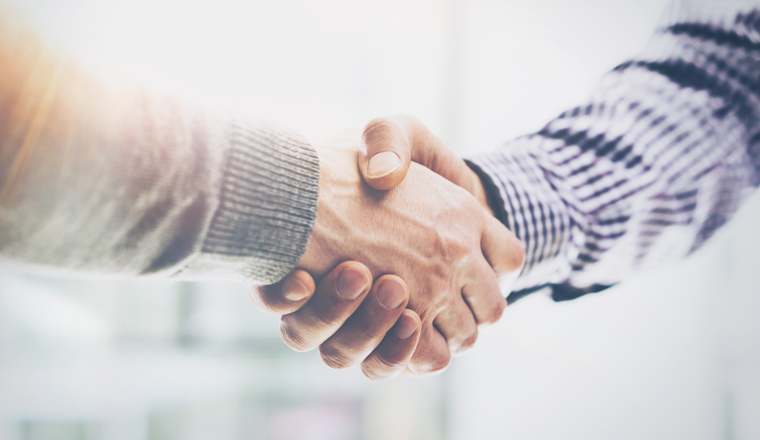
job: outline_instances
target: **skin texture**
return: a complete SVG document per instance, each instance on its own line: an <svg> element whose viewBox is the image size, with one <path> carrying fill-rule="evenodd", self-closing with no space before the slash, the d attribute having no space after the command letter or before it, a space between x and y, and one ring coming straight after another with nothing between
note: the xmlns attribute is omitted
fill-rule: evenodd
<svg viewBox="0 0 760 440"><path fill-rule="evenodd" d="M469 192L482 209L486 225L481 240L482 251L498 274L514 273L523 265L524 251L519 241L510 233L503 234L504 228L493 216L480 179L463 161L454 155L416 119L403 116L374 119L365 128L359 153L356 157L358 166L364 180L373 188L385 191L402 183L409 172L417 173L417 164L411 161L419 162ZM393 338L390 331L369 357L364 357L369 347L374 346L382 329L388 326L389 315L358 314L348 319L349 309L342 309L341 322L365 322L364 327L375 329L368 332L348 332L340 338L341 346L329 344L320 350L327 365L336 368L343 368L361 362L364 375L374 379L384 379L395 376L409 360L404 357L409 345ZM434 318L433 325L417 348L414 359L407 372L418 374L441 370L450 359L440 345L429 345L440 341L429 336L439 328ZM423 315L438 312L442 321L448 323L452 332L473 329L464 313L447 313L446 308L432 309L428 307L430 295L409 303L414 310L423 310ZM313 321L288 318L290 326L303 332L321 333ZM371 174L370 160L375 154L386 152L380 167L383 175ZM278 284L287 283L290 277L300 277L302 282L314 284L308 273L298 269ZM277 305L288 292L268 292L267 301ZM417 314L407 309L395 325L399 326L407 318L410 326ZM492 321L497 320L506 304L499 296L498 311L492 316ZM290 303L290 310L296 310L309 299ZM476 320L476 325L488 324L488 319ZM333 243L342 243L343 237L333 237ZM465 335L465 349L474 339L467 340ZM370 191L372 197L389 197L375 194ZM467 300L477 304L479 298ZM345 166L344 171L351 171L351 166ZM479 209L468 205L474 212ZM453 348L454 353L463 351ZM287 342L287 333L282 336ZM351 182L352 175L345 182ZM325 359L324 353L331 354ZM327 211L320 206L321 212Z"/></svg>
<svg viewBox="0 0 760 440"><path fill-rule="evenodd" d="M251 299L258 308L276 314L283 314L281 321L281 335L288 345L298 350L307 350L318 346L325 364L334 368L344 368L359 364L366 377L375 380L388 380L404 372L418 343L421 327L421 320L415 312L404 308L408 301L408 290L404 281L394 275L385 275L372 284L371 289L366 289L366 281L370 273L369 269L359 262L347 261L334 268L315 285L312 277L304 270L296 270L279 282L270 286L251 287L250 292ZM354 300L347 300L338 292L340 275L347 270L353 272L357 281L355 289L363 292ZM402 295L402 301L395 309L390 309L378 300L383 297L383 290ZM286 298L303 287L306 297L292 302Z"/></svg>
<svg viewBox="0 0 760 440"><path fill-rule="evenodd" d="M503 225L494 216L494 208L496 201L488 198L486 191L478 175L460 158L455 155L417 119L409 116L402 115L374 119L365 126L362 144L358 158L358 166L366 183L373 188L379 189L394 188L406 178L408 167L413 163L422 165L472 194L486 213L487 223L494 225L494 228L486 228L486 232L497 230L496 225ZM524 245L510 232L507 236L486 234L482 243L484 253L495 271L501 275L502 287L512 285L524 265L525 255ZM372 159L379 155L393 155L399 157L400 165L393 170L381 176L372 175Z"/></svg>
<svg viewBox="0 0 760 440"><path fill-rule="evenodd" d="M420 165L411 164L403 182L390 191L377 191L364 183L356 166L358 158L356 137L332 140L327 147L319 147L321 169L319 206L313 233L300 267L318 277L341 261L350 259L363 262L371 270L373 278L392 272L407 281L411 293L409 307L419 315L422 321L420 344L409 366L410 370L418 374L440 371L448 365L452 354L458 354L472 347L476 340L478 324L496 322L503 312L505 302L499 291L497 276L485 256L500 261L499 266L515 270L515 258L489 252L492 248L481 249L482 242L502 242L510 240L511 235L499 222L490 222L487 214L471 194Z"/></svg>
<svg viewBox="0 0 760 440"><path fill-rule="evenodd" d="M363 140L358 158L358 166L366 183L375 189L386 190L396 187L403 181L412 163L420 164L472 194L490 216L489 220L494 217L494 212L488 201L484 187L478 175L450 150L416 118L401 115L374 119L366 125L363 134ZM393 154L399 158L399 166L383 175L373 175L370 165L371 160L380 153ZM518 257L520 253L510 249L497 250L500 254ZM506 242L510 247L519 246L519 241L513 239ZM497 272L509 272L511 268L505 267ZM503 259L494 259L496 263L501 263Z"/></svg>

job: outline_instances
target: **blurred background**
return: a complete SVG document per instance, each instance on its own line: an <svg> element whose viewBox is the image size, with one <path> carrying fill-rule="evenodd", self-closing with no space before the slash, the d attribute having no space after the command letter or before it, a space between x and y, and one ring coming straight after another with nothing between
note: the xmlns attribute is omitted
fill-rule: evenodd
<svg viewBox="0 0 760 440"><path fill-rule="evenodd" d="M558 305L539 292L508 308L500 323L484 330L475 349L435 377L371 383L356 370L332 371L321 363L317 352L294 353L278 339L278 318L261 314L249 303L244 286L236 284L55 278L0 265L0 440L327 439L678 439L760 439L760 319L760 229L760 197L758 193L710 243L691 258L636 277L610 290ZM638 53L654 29L666 3L662 0L615 2L603 0L306 0L201 2L158 0L2 0L42 32L50 45L72 53L103 74L126 71L213 105L233 109L241 115L278 121L316 140L346 127L360 127L374 116L402 113L416 115L462 156L485 152L512 137L534 131L563 110L581 102L604 72Z"/></svg>

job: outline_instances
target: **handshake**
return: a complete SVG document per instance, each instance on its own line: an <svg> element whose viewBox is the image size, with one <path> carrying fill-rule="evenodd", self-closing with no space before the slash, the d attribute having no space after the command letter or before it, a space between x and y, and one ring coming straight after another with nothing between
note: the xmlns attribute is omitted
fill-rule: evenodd
<svg viewBox="0 0 760 440"><path fill-rule="evenodd" d="M286 344L299 352L319 347L322 360L332 368L344 368L360 364L365 376L378 380L389 379L403 372L419 375L441 371L449 365L452 356L473 347L478 334L478 326L498 321L507 303L499 287L499 277L518 275L526 256L521 242L494 216L484 188L477 174L451 152L416 119L400 116L373 120L365 127L361 142L357 137L338 138L316 148L321 162L317 215L311 236L298 268L275 285L250 288L251 298L259 310L282 315L280 333Z"/></svg>

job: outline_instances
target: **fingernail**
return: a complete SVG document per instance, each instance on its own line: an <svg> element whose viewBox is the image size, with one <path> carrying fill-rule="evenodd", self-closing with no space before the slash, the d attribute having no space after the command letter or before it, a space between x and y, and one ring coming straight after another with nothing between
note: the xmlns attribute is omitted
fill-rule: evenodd
<svg viewBox="0 0 760 440"><path fill-rule="evenodd" d="M395 310L403 303L407 296L404 287L398 281L391 279L387 279L382 282L377 291L376 294L378 300L382 306L389 310Z"/></svg>
<svg viewBox="0 0 760 440"><path fill-rule="evenodd" d="M282 288L284 293L284 297L288 300L293 302L297 302L302 300L306 298L309 294L308 290L304 284L294 277L289 277L284 283Z"/></svg>
<svg viewBox="0 0 760 440"><path fill-rule="evenodd" d="M385 151L375 154L370 160L368 166L368 178L377 178L385 176L398 169L401 165L401 157L393 151Z"/></svg>
<svg viewBox="0 0 760 440"><path fill-rule="evenodd" d="M337 286L338 294L343 298L347 300L353 300L357 298L366 290L370 283L363 271L347 265L339 274L337 282Z"/></svg>
<svg viewBox="0 0 760 440"><path fill-rule="evenodd" d="M401 315L396 325L396 334L399 339L407 339L413 335L417 329L417 323L415 319L410 317L406 315Z"/></svg>

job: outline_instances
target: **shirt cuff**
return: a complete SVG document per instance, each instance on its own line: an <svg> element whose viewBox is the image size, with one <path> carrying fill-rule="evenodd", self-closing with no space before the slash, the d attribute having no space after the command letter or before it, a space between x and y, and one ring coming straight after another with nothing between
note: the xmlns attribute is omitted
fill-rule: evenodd
<svg viewBox="0 0 760 440"><path fill-rule="evenodd" d="M319 166L317 153L305 139L296 133L268 125L245 125L234 121L230 134L230 146L225 162L218 207L208 228L199 257L193 263L194 267L205 266L208 275L241 278L249 282L270 284L278 281L295 268L306 248L316 216L319 181Z"/></svg>
<svg viewBox="0 0 760 440"><path fill-rule="evenodd" d="M572 225L583 219L573 219L567 209L568 201L563 199L570 192L555 186L563 184L546 176L547 170L553 169L552 165L544 162L546 158L535 154L540 147L539 137L526 136L488 154L469 159L468 163L480 177L485 190L494 202L492 207L497 218L520 239L526 250L526 262L520 277L516 283L515 290L530 288L566 281L570 273L569 266L561 263L573 258L578 251L574 243L581 237L572 237Z"/></svg>

